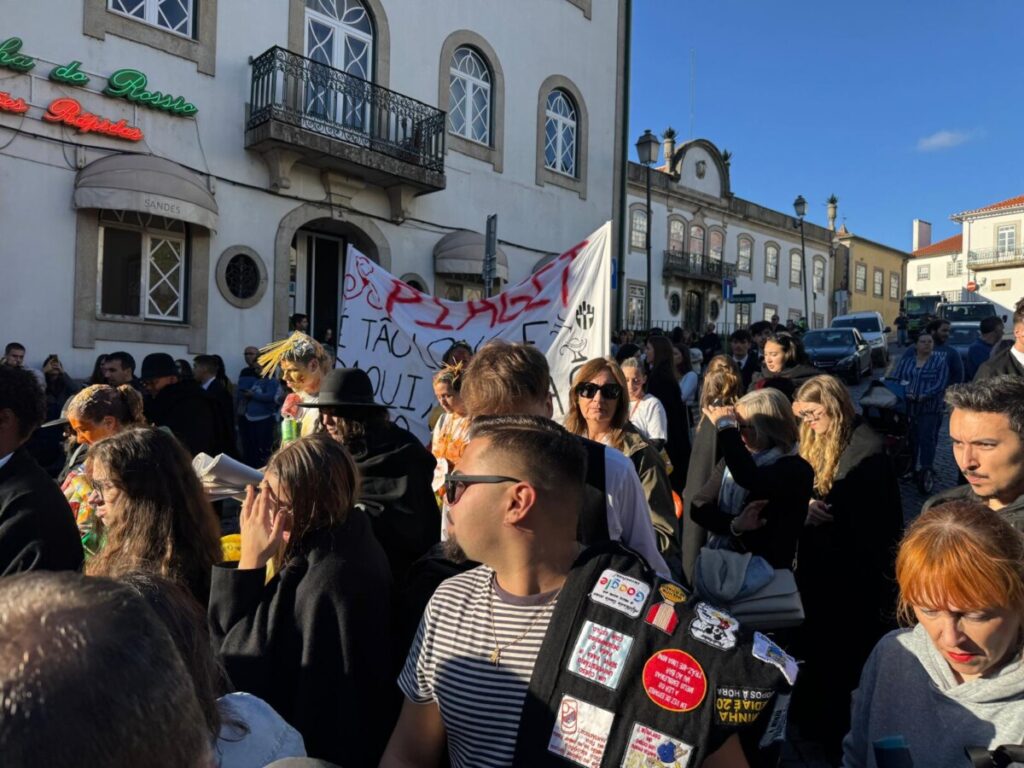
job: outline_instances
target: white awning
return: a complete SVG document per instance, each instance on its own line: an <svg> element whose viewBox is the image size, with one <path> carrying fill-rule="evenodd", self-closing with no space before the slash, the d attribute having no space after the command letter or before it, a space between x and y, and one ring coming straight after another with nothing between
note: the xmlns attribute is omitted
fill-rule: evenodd
<svg viewBox="0 0 1024 768"><path fill-rule="evenodd" d="M479 275L482 273L485 250L485 238L481 233L465 230L460 230L447 234L438 241L433 250L435 274ZM503 281L508 282L508 263L506 253L498 246L496 277Z"/></svg>
<svg viewBox="0 0 1024 768"><path fill-rule="evenodd" d="M212 230L216 229L218 218L218 206L201 175L169 160L150 155L121 153L106 156L91 163L77 173L73 201L76 208L137 211L189 222Z"/></svg>

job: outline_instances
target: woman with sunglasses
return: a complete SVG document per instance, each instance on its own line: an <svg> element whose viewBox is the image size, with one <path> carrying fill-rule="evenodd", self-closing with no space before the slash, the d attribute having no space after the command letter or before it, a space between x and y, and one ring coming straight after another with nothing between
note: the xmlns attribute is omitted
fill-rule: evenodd
<svg viewBox="0 0 1024 768"><path fill-rule="evenodd" d="M666 413L668 430L668 436L665 448L672 466L670 481L673 490L681 495L685 483L691 448L688 421L676 373L677 371L674 360L674 348L667 336L650 336L646 343L646 357L649 368L648 381L648 392L661 402Z"/></svg>
<svg viewBox="0 0 1024 768"><path fill-rule="evenodd" d="M647 442L629 421L629 403L626 380L617 364L610 358L595 358L584 364L576 374L570 394L570 402L564 425L568 431L622 451L633 462L645 492L659 547L667 562L678 564L677 524L667 471L658 451Z"/></svg>
<svg viewBox="0 0 1024 768"><path fill-rule="evenodd" d="M880 638L894 627L895 584L894 557L904 527L899 485L881 437L857 416L847 387L833 376L820 375L806 381L796 392L793 409L800 421L800 454L814 470L814 488L799 546L799 560L796 575L807 619L794 649L805 662L794 704L794 717L800 723L801 734L823 745L837 762L841 751L841 740L849 726L849 699L869 654ZM836 634L835 627L844 626L843 633Z"/></svg>
<svg viewBox="0 0 1024 768"><path fill-rule="evenodd" d="M98 553L86 563L86 574L115 578L132 570L151 570L186 587L201 605L206 605L209 596L211 567L221 559L219 521L192 468L190 456L180 442L166 431L152 428L131 428L99 441L90 447L87 466L93 489L90 499L104 525L105 537Z"/></svg>
<svg viewBox="0 0 1024 768"><path fill-rule="evenodd" d="M326 434L316 434L288 444L270 458L259 489L249 486L241 515L241 557L237 564L226 563L213 568L209 618L213 637L233 685L265 700L303 736L308 755L346 766L376 766L397 713L396 660L392 654L391 578L387 557L373 534L367 514L355 502L360 488L357 466L346 448Z"/></svg>

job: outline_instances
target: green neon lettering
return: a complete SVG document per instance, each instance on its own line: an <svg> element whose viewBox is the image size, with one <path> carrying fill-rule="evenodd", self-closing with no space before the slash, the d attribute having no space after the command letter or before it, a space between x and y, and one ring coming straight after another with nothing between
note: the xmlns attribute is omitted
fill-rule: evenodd
<svg viewBox="0 0 1024 768"><path fill-rule="evenodd" d="M51 71L49 76L52 80L66 83L74 85L84 85L89 82L89 78L85 73L78 71L81 65L80 61L75 60L66 65L57 67Z"/></svg>
<svg viewBox="0 0 1024 768"><path fill-rule="evenodd" d="M24 42L19 38L15 37L11 37L0 43L0 67L4 67L21 72L26 72L32 69L36 63L34 59L19 52Z"/></svg>
<svg viewBox="0 0 1024 768"><path fill-rule="evenodd" d="M192 115L197 113L198 109L195 105L185 101L182 97L155 91L146 90L148 79L146 75L138 70L128 69L121 69L113 73L108 79L108 83L103 93L112 96L122 98L148 106L152 108L178 115Z"/></svg>

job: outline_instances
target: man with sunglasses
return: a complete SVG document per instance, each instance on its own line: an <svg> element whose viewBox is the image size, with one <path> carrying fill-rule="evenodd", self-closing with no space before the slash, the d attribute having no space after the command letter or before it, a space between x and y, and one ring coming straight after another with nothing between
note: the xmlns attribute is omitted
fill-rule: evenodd
<svg viewBox="0 0 1024 768"><path fill-rule="evenodd" d="M599 443L578 437L588 456L584 504L580 517L578 537L585 546L608 540L620 541L643 556L657 573L667 576L672 573L658 549L646 497L635 467L623 453ZM472 417L499 415L527 415L551 418L553 414L550 372L546 358L534 345L509 343L498 340L488 343L479 349L467 368L461 389L464 404Z"/></svg>

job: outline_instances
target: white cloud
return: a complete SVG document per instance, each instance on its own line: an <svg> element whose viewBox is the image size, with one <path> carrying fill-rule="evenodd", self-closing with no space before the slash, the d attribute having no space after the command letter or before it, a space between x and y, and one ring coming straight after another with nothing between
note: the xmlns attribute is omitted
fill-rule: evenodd
<svg viewBox="0 0 1024 768"><path fill-rule="evenodd" d="M917 143L917 151L924 152L938 151L952 148L965 143L973 138L973 134L969 132L949 130L940 130L928 136L920 138Z"/></svg>

